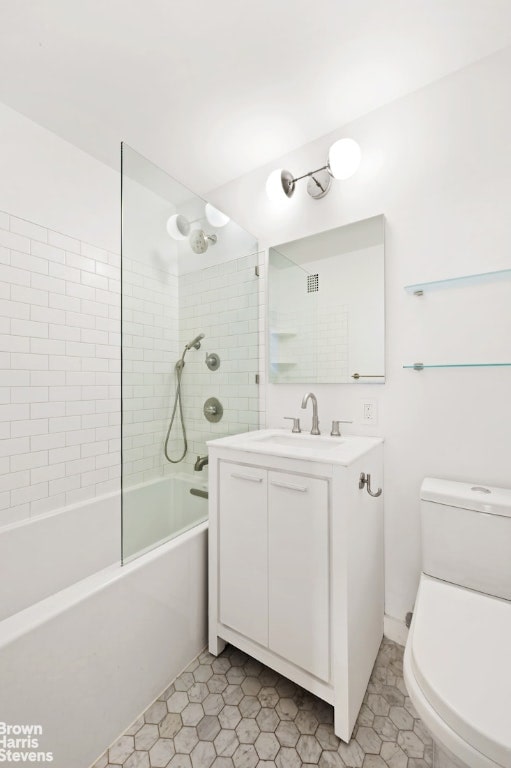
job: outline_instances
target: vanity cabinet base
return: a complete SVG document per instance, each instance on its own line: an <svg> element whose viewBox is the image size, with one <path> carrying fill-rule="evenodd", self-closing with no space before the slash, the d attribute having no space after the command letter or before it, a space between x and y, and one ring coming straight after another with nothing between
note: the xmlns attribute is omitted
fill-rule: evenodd
<svg viewBox="0 0 511 768"><path fill-rule="evenodd" d="M383 555L383 497L374 498L358 486L361 472L370 473L375 487L382 486L382 444L374 445L362 456L347 466L256 454L222 447L209 446L210 485L209 494L209 651L218 656L228 642L334 706L334 729L337 736L349 742L383 635L384 595Z"/></svg>

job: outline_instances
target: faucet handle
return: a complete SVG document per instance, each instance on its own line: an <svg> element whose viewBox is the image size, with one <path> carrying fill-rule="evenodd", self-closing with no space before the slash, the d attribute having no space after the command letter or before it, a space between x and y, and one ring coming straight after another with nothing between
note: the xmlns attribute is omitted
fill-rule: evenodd
<svg viewBox="0 0 511 768"><path fill-rule="evenodd" d="M332 427L330 435L333 436L341 436L341 434L339 426L342 422L343 424L347 423L349 424L354 423L350 420L333 420L332 423Z"/></svg>
<svg viewBox="0 0 511 768"><path fill-rule="evenodd" d="M300 418L290 417L284 417L284 419L292 420L293 422L292 433L301 433L300 420Z"/></svg>

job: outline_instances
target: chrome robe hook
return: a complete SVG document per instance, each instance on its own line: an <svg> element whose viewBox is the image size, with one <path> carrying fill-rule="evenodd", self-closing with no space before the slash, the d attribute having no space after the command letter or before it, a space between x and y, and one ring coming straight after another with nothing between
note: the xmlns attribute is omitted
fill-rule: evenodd
<svg viewBox="0 0 511 768"><path fill-rule="evenodd" d="M364 472L361 472L359 480L359 489L363 489L365 484L370 496L374 497L378 497L382 494L382 490L380 487L375 493L371 489L371 476L368 472L367 476Z"/></svg>

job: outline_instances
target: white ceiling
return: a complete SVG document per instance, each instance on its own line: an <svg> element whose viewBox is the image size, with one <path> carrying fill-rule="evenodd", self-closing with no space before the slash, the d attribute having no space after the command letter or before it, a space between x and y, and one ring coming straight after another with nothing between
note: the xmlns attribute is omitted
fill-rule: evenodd
<svg viewBox="0 0 511 768"><path fill-rule="evenodd" d="M274 159L380 106L511 44L511 0L185 0L0 0L0 100L107 163L118 168L119 142L122 138L195 191L201 194Z"/></svg>

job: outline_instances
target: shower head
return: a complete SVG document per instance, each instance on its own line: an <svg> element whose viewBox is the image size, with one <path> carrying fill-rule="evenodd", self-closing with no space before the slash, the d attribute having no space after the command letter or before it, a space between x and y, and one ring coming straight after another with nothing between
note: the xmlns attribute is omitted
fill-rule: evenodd
<svg viewBox="0 0 511 768"><path fill-rule="evenodd" d="M206 252L210 244L214 244L218 241L216 234L208 235L201 229L197 229L192 231L189 237L190 246L195 253L201 254Z"/></svg>
<svg viewBox="0 0 511 768"><path fill-rule="evenodd" d="M200 341L205 337L204 333L200 333L191 341L185 346L185 350L190 350L193 346L196 350L200 348Z"/></svg>

